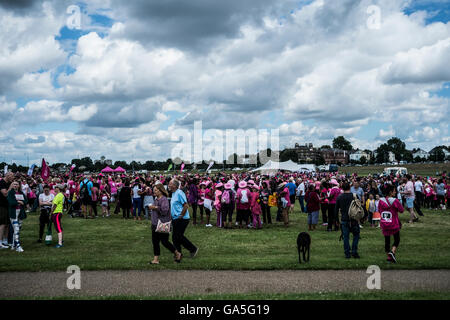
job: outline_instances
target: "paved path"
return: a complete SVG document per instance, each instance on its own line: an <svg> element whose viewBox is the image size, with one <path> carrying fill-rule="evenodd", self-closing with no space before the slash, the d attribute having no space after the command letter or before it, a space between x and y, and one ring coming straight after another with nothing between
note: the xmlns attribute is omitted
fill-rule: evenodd
<svg viewBox="0 0 450 320"><path fill-rule="evenodd" d="M334 270L311 271L190 271L81 271L81 290L68 290L67 281L71 275L64 272L10 272L0 273L0 298L13 297L111 296L124 295L149 296L159 296L238 293L295 293L318 292L369 292L366 285L369 275L363 270ZM405 291L443 291L450 292L450 270L381 270L381 289L394 292Z"/></svg>

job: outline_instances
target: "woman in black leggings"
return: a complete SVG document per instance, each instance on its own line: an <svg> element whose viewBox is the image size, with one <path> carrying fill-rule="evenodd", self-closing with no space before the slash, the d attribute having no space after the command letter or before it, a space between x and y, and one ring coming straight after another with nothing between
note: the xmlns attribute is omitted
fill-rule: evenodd
<svg viewBox="0 0 450 320"><path fill-rule="evenodd" d="M159 264L160 248L160 242L165 247L172 253L174 254L174 258L175 262L180 262L181 257L181 253L177 251L173 244L169 240L169 233L155 232L159 221L162 223L166 223L171 221L170 206L167 197L168 194L162 184L157 184L154 188L154 194L156 197L154 204L147 207L151 210L152 234L152 240L154 252L154 259L149 263L154 264Z"/></svg>

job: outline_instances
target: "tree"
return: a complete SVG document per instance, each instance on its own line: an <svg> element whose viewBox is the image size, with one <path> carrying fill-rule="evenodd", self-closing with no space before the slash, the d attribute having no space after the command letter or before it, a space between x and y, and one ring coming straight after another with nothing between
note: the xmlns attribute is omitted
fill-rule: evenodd
<svg viewBox="0 0 450 320"><path fill-rule="evenodd" d="M406 147L405 143L400 140L400 139L396 137L393 137L387 141L387 143L389 151L393 152L397 161L403 160L406 151Z"/></svg>
<svg viewBox="0 0 450 320"><path fill-rule="evenodd" d="M445 146L440 146L433 148L430 152L430 160L435 161L436 163L436 161L440 162L445 160L445 154L443 150L444 147L445 149Z"/></svg>
<svg viewBox="0 0 450 320"><path fill-rule="evenodd" d="M331 146L329 145L323 145L319 148L322 149L331 149Z"/></svg>
<svg viewBox="0 0 450 320"><path fill-rule="evenodd" d="M360 164L364 165L365 164L367 163L367 158L364 156L363 155L360 159Z"/></svg>
<svg viewBox="0 0 450 320"><path fill-rule="evenodd" d="M340 136L333 139L333 148L338 149L349 151L351 151L353 148L350 142L351 141L346 140L344 136Z"/></svg>
<svg viewBox="0 0 450 320"><path fill-rule="evenodd" d="M286 149L282 151L280 155L280 161L283 162L291 160L294 162L297 162L298 160L298 156L296 152L294 150L290 149Z"/></svg>

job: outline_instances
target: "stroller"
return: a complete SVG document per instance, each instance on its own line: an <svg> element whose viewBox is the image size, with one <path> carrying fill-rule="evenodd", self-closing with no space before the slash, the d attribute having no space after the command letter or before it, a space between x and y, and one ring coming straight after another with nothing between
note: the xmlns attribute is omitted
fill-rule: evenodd
<svg viewBox="0 0 450 320"><path fill-rule="evenodd" d="M79 198L74 194L72 201L69 200L69 208L67 212L72 218L79 217L83 217L83 215L81 213L81 199Z"/></svg>

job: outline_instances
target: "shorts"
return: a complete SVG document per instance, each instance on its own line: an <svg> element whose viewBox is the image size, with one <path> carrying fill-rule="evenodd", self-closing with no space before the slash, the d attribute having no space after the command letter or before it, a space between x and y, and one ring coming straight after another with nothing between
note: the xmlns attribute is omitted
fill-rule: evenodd
<svg viewBox="0 0 450 320"><path fill-rule="evenodd" d="M291 206L295 204L295 197L296 199L295 193L294 195L290 195L290 200Z"/></svg>
<svg viewBox="0 0 450 320"><path fill-rule="evenodd" d="M10 220L9 215L8 208L2 207L0 207L0 225L8 225L10 224Z"/></svg>
<svg viewBox="0 0 450 320"><path fill-rule="evenodd" d="M54 213L51 218L54 226L56 230L57 233L61 233L63 231L61 223L62 213Z"/></svg>
<svg viewBox="0 0 450 320"><path fill-rule="evenodd" d="M92 204L92 200L89 196L88 198L82 198L81 200L81 204L87 206Z"/></svg>
<svg viewBox="0 0 450 320"><path fill-rule="evenodd" d="M318 224L319 216L319 211L315 211L311 213L308 213L307 220L307 224L310 225L316 225Z"/></svg>
<svg viewBox="0 0 450 320"><path fill-rule="evenodd" d="M406 198L406 205L408 209L414 208L414 198Z"/></svg>

